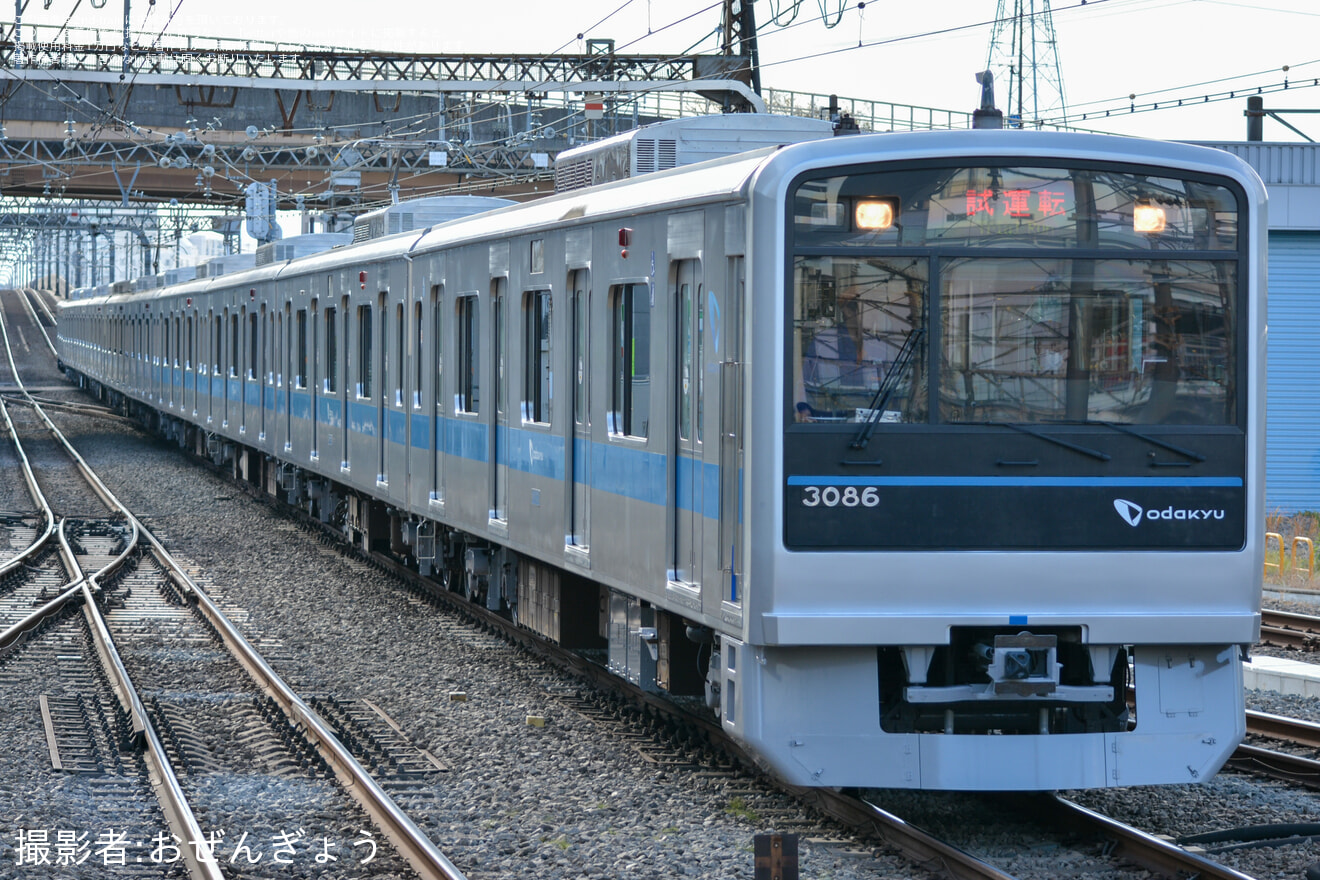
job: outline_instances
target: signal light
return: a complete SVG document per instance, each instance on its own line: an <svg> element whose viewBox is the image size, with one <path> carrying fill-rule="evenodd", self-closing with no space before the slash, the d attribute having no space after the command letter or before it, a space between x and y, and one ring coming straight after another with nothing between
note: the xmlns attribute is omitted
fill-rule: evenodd
<svg viewBox="0 0 1320 880"><path fill-rule="evenodd" d="M881 231L889 229L896 223L897 207L895 200L889 199L864 199L856 202L854 209L854 220L857 230Z"/></svg>
<svg viewBox="0 0 1320 880"><path fill-rule="evenodd" d="M1164 208L1156 205L1146 204L1136 204L1134 208L1133 223L1134 231L1144 233L1159 233L1164 231L1166 226L1166 216Z"/></svg>

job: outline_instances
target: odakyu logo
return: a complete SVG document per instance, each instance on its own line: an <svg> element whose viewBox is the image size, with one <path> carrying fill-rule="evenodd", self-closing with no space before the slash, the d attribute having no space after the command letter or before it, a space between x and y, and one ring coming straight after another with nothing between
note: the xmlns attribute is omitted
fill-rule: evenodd
<svg viewBox="0 0 1320 880"><path fill-rule="evenodd" d="M1142 518L1143 512L1143 508L1133 502L1122 499L1115 499L1113 503L1114 507L1119 514L1129 525L1134 527L1138 526Z"/></svg>
<svg viewBox="0 0 1320 880"><path fill-rule="evenodd" d="M1197 509L1168 507L1161 510L1157 509L1146 510L1134 502L1124 499L1114 499L1113 505L1117 513L1132 527L1138 527L1143 520L1195 521L1202 520L1224 520L1227 511L1221 509Z"/></svg>

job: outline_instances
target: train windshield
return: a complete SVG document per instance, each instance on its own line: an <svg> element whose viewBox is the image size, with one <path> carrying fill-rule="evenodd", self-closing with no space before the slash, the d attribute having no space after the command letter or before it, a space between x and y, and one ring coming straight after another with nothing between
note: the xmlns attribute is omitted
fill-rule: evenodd
<svg viewBox="0 0 1320 880"><path fill-rule="evenodd" d="M1042 423L1102 421L1125 424L1231 425L1238 423L1238 215L1236 198L1225 185L1092 169L980 167L839 175L802 182L793 201L789 420L799 423Z"/></svg>

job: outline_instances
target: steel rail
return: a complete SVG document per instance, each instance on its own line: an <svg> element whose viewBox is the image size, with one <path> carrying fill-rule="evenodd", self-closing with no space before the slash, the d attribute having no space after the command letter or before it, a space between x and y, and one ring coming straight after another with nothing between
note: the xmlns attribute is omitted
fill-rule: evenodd
<svg viewBox="0 0 1320 880"><path fill-rule="evenodd" d="M180 847L181 856L191 876L197 880L225 880L207 846L207 838L189 805L159 737L149 719L97 605L94 595L101 590L95 579L119 569L136 548L140 530L139 524L109 491L59 430L27 393L20 379L0 310L0 325L9 362L17 385L29 403L74 462L79 471L108 506L126 516L131 528L131 536L121 553L92 575L85 574L65 534L66 520L61 520L58 531L60 553L66 569L75 579L60 595L0 634L0 648L9 645L43 621L60 613L71 601L80 601L96 651L114 694L129 717L134 736L142 742L150 780L172 832L187 845ZM6 422L13 428L5 411Z"/></svg>
<svg viewBox="0 0 1320 880"><path fill-rule="evenodd" d="M1246 710L1247 732L1250 733L1320 749L1320 723L1252 710Z"/></svg>
<svg viewBox="0 0 1320 880"><path fill-rule="evenodd" d="M690 712L623 679L577 653L545 641L486 608L436 589L438 585L419 576L416 572L383 553L359 551L376 564L414 586L439 603L499 632L512 642L538 654L592 686L624 695L653 709L682 719L748 768L756 762L725 735L717 719ZM955 880L1012 880L1012 876L972 855L943 842L874 804L831 789L797 787L775 782L783 792L850 827L875 835L927 871ZM298 512L300 521L333 536L334 532L318 521ZM275 503L257 489L239 482L239 487L259 501Z"/></svg>
<svg viewBox="0 0 1320 880"><path fill-rule="evenodd" d="M1236 770L1292 782L1313 789L1320 789L1320 760L1247 744L1239 746L1227 764ZM1251 710L1246 710L1247 733L1311 748L1320 748L1320 724L1313 722Z"/></svg>
<svg viewBox="0 0 1320 880"><path fill-rule="evenodd" d="M111 688L130 720L134 738L141 737L149 726L149 721L136 689L114 644L108 628L96 607L95 596L103 591L93 575L84 574L74 552L68 542L64 527L68 520L62 520L59 535L61 553L67 566L80 583L79 587L84 611ZM121 564L127 553L114 562Z"/></svg>
<svg viewBox="0 0 1320 880"><path fill-rule="evenodd" d="M8 433L12 440L29 493L36 503L45 523L42 533L30 546L13 558L0 565L0 578L24 564L50 541L56 527L54 514L41 490L4 401L0 398L0 411ZM0 335L3 339L7 357L16 385L22 386L10 344L2 309L0 309Z"/></svg>
<svg viewBox="0 0 1320 880"><path fill-rule="evenodd" d="M45 524L41 534L25 549L14 557L0 565L0 578L26 563L46 545L54 533L56 526L54 514L39 486L3 399L0 399L0 413L13 443L29 493L37 503L39 512ZM4 325L0 321L0 329Z"/></svg>
<svg viewBox="0 0 1320 880"><path fill-rule="evenodd" d="M38 315L25 289L16 291L26 310L39 330L52 354L58 359L58 353Z"/></svg>
<svg viewBox="0 0 1320 880"><path fill-rule="evenodd" d="M159 737L150 722L95 601L95 593L100 591L95 578L120 568L136 547L139 527L130 517L132 536L118 556L92 576L84 573L64 531L67 520L61 520L57 533L62 561L74 580L60 595L0 634L0 649L12 644L42 622L62 612L70 602L80 601L96 651L114 694L129 717L134 736L142 742L152 784L171 831L187 844L179 849L191 877L201 880L223 880L223 875L206 848L206 836L189 806ZM128 513L95 475L64 436L29 397L28 402L71 457L82 474L110 507ZM0 314L0 326L13 375L22 393L27 396L15 364L3 318ZM30 469L3 402L0 406L28 473ZM50 510L33 479L32 485L49 516Z"/></svg>
<svg viewBox="0 0 1320 880"><path fill-rule="evenodd" d="M1311 651L1320 647L1320 619L1314 616L1282 611L1263 609L1261 613L1261 641L1285 647L1293 647Z"/></svg>
<svg viewBox="0 0 1320 880"><path fill-rule="evenodd" d="M6 392L0 391L0 400L23 405L34 403L41 405L44 409L81 415L96 418L118 421L140 427L141 423L123 415L118 411L104 406L58 401L32 396L25 398L20 395L11 395Z"/></svg>
<svg viewBox="0 0 1320 880"><path fill-rule="evenodd" d="M779 788L801 802L862 833L869 833L884 841L921 868L952 880L1013 880L1012 876L975 856L946 843L876 805L833 789L796 787L776 782ZM496 630L513 642L539 654L597 688L619 692L662 713L675 714L746 766L755 766L755 761L725 735L717 719L689 712L671 702L646 691L572 651L544 641L490 610L458 598L456 594L434 592L435 583L425 581L414 571L381 552L367 554L372 561L410 583L417 585L438 601ZM323 523L300 516L308 525L327 531ZM253 490L252 496L266 502L269 498Z"/></svg>
<svg viewBox="0 0 1320 880"><path fill-rule="evenodd" d="M464 875L451 863L348 751L316 713L289 688L159 542L111 492L25 390L14 371L19 388L49 430L55 435L86 480L109 507L120 512L133 532L124 554L96 576L116 566L143 541L164 567L172 573L180 587L190 594L213 628L260 688L275 700L294 723L306 732L348 793L366 810L399 852L425 880L465 880ZM139 705L134 724L135 731L149 736L150 725ZM84 592L84 606L92 599L90 592ZM119 687L128 688L126 671Z"/></svg>
<svg viewBox="0 0 1320 880"><path fill-rule="evenodd" d="M317 713L292 691L152 534L139 524L143 539L156 557L176 577L176 584L195 601L217 633L257 684L311 740L346 790L368 813L400 853L425 880L466 880L463 875L351 755Z"/></svg>
<svg viewBox="0 0 1320 880"><path fill-rule="evenodd" d="M72 459L82 475L108 508L119 511L128 517L128 511L109 490L49 418L41 407L28 392L20 377L13 355L2 310L0 310L0 333L3 337L6 353L18 391L27 403ZM134 531L133 539L128 543L130 547L137 543L138 524L130 517Z"/></svg>
<svg viewBox="0 0 1320 880"><path fill-rule="evenodd" d="M1320 761L1293 754L1262 748L1258 746L1243 744L1238 747L1227 763L1229 767L1241 771L1295 783L1311 789L1320 789Z"/></svg>
<svg viewBox="0 0 1320 880"><path fill-rule="evenodd" d="M846 825L875 835L927 871L959 880L1010 880L1013 876L971 854L938 839L868 801L835 790L780 785L784 791ZM584 678L589 683L615 689L661 711L676 714L705 733L723 733L719 723L690 713L621 679L575 653L540 640L489 610L436 589L437 585L383 553L371 552L364 554L375 563L421 589L436 600L471 617ZM1168 878L1196 877L1205 880L1253 880L1244 874L1052 795L1048 806L1063 805L1057 810L1041 811L1045 820L1101 834L1114 843L1121 857ZM754 762L734 744L724 739L719 745L750 767ZM328 534L336 534L324 524L298 511L299 520ZM274 503L268 496L253 487L238 482L239 487L260 501Z"/></svg>
<svg viewBox="0 0 1320 880"><path fill-rule="evenodd" d="M1253 880L1250 876L1191 852L1157 837L1102 815L1057 795L1050 795L1043 803L1050 809L1041 811L1046 818L1060 825L1086 833L1099 833L1115 845L1114 854L1161 876L1173 878L1194 877L1204 880Z"/></svg>
<svg viewBox="0 0 1320 880"><path fill-rule="evenodd" d="M94 594L101 591L93 575L85 575L61 528L60 533L61 551L70 570L78 576L82 608L97 653L115 695L132 722L134 735L144 747L144 757L150 772L149 778L171 831L184 845L179 848L190 875L197 880L224 880L224 876L209 849L206 836L190 806L159 736L144 709L140 696L116 647L108 626L97 605Z"/></svg>
<svg viewBox="0 0 1320 880"><path fill-rule="evenodd" d="M61 594L0 633L0 651L12 645L26 633L63 610L64 606L77 597L83 584L88 578L78 575L64 590ZM48 418L37 403L29 403L73 460L76 467L110 509L126 514L126 510L104 485L58 429ZM95 573L95 577L103 577L117 570L136 549L140 532L140 524L130 514L127 519L131 531L122 551L104 567ZM65 545L63 534L63 520L60 524L60 535L61 547ZM79 569L75 562L68 570L75 573Z"/></svg>
<svg viewBox="0 0 1320 880"><path fill-rule="evenodd" d="M24 288L25 291L31 290L36 297L36 305L40 307L40 311L45 314L48 321L53 325L57 324L57 319L44 299L37 288Z"/></svg>
<svg viewBox="0 0 1320 880"><path fill-rule="evenodd" d="M937 875L962 880L1013 880L1013 876L988 863L933 836L865 799L854 798L829 789L790 789L799 800L813 803L820 810L851 826L868 830L882 839L920 867Z"/></svg>

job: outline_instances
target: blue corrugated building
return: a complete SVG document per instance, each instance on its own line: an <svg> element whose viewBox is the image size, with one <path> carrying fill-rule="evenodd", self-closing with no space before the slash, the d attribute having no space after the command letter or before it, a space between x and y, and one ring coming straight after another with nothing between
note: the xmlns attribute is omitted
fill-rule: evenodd
<svg viewBox="0 0 1320 880"><path fill-rule="evenodd" d="M1320 144L1248 142L1210 144L1239 156L1257 170L1269 189L1267 447L1266 512L1287 514L1320 509Z"/></svg>

